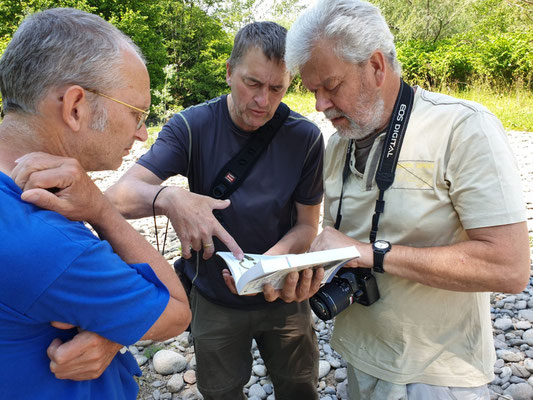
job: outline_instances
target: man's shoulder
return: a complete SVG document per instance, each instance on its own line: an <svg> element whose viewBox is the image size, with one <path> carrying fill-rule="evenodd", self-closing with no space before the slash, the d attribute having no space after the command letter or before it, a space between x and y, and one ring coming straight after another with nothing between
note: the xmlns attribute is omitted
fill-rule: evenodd
<svg viewBox="0 0 533 400"><path fill-rule="evenodd" d="M317 124L312 121L304 116L292 110L291 110L289 115L285 123L285 128L291 132L295 132L315 138L320 135L320 129Z"/></svg>
<svg viewBox="0 0 533 400"><path fill-rule="evenodd" d="M176 120L180 121L182 120L189 124L193 123L206 116L207 115L211 115L220 112L222 106L225 102L225 96L220 96L204 102L188 107L174 115L170 121Z"/></svg>
<svg viewBox="0 0 533 400"><path fill-rule="evenodd" d="M463 116L471 115L477 113L485 113L492 114L486 107L479 103L473 101L457 98L450 95L429 91L419 88L418 89L420 94L419 98L420 100L420 106L434 110L432 111L437 111L449 114L455 114Z"/></svg>

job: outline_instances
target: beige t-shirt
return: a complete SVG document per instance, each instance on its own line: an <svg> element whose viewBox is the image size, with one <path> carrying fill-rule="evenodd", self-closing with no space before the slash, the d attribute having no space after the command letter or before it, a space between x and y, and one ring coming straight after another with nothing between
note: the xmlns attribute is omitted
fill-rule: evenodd
<svg viewBox="0 0 533 400"><path fill-rule="evenodd" d="M503 127L496 117L479 104L456 99L417 88L410 120L401 151L393 185L385 194L385 211L381 216L377 238L396 244L418 247L442 246L467 240L465 229L493 226L526 221L526 213L517 166L507 141ZM336 317L332 345L353 366L373 376L398 384L417 382L436 385L469 387L482 385L493 379L494 352L489 304L489 293L467 293L436 289L385 273L376 275L381 298L369 308L355 303ZM383 133L375 140L363 175L353 169L345 185L340 232L367 243L378 190L374 179L384 138ZM342 181L342 172L348 141L334 134L329 141L326 153L324 177L325 181L324 225L334 226Z"/></svg>

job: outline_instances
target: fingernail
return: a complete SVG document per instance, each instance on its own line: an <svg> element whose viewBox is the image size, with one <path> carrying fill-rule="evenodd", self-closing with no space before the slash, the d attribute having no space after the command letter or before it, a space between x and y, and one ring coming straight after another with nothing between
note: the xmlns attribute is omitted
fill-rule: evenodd
<svg viewBox="0 0 533 400"><path fill-rule="evenodd" d="M28 194L27 194L23 196L23 200L27 202L34 202L38 200L39 196L37 193L33 192Z"/></svg>

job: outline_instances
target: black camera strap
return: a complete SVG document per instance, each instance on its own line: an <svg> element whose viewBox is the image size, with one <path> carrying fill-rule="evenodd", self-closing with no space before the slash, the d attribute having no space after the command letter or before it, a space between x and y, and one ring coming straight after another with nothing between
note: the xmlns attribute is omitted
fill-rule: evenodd
<svg viewBox="0 0 533 400"><path fill-rule="evenodd" d="M219 172L214 181L210 192L211 196L217 199L227 199L243 182L261 155L265 150L288 117L290 112L289 107L283 103L280 103L271 120L253 133L244 146Z"/></svg>
<svg viewBox="0 0 533 400"><path fill-rule="evenodd" d="M384 193L393 183L395 176L395 172L403 140L408 123L414 99L414 89L401 80L401 85L387 130L386 136L375 177L379 192L378 198L376 202L375 212L372 218L372 226L370 234L370 242L374 242L376 238L378 229L380 215L384 212L385 204L384 197ZM339 229L342 218L341 208L345 182L350 174L350 160L354 142L353 138L349 144L343 171L341 192L335 225L335 229Z"/></svg>

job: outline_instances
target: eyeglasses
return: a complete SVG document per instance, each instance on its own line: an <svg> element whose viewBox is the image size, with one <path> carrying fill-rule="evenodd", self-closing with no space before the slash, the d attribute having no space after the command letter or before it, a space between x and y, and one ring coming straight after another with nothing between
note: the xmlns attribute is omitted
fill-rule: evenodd
<svg viewBox="0 0 533 400"><path fill-rule="evenodd" d="M136 129L139 130L143 125L146 121L150 113L146 110L141 109L124 102L96 91L91 89L84 89L94 94L98 95L116 102L134 110L138 112L137 119L137 124Z"/></svg>

